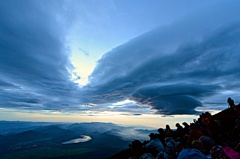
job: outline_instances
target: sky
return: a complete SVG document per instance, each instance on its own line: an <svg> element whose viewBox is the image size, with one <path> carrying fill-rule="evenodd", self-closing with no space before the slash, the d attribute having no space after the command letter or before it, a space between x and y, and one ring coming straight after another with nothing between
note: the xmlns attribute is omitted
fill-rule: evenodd
<svg viewBox="0 0 240 159"><path fill-rule="evenodd" d="M191 121L201 112L208 111L215 113L228 107L227 98L231 97L237 105L240 101L240 72L239 68L240 54L240 2L236 0L204 0L200 1L184 0L180 2L176 0L84 0L0 0L0 120L6 120L80 122L89 122L93 121L110 122L121 124L143 125L157 127L163 126L167 123L174 126L176 122Z"/></svg>

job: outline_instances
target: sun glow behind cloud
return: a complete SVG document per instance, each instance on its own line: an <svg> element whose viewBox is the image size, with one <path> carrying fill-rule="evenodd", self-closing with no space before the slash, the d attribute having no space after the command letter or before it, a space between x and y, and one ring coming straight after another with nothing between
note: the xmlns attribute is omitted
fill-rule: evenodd
<svg viewBox="0 0 240 159"><path fill-rule="evenodd" d="M90 59L84 55L78 50L75 48L73 48L72 51L72 55L71 60L74 67L74 69L72 71L72 79L73 81L81 86L84 86L88 84L88 77L94 69L95 63L92 59Z"/></svg>

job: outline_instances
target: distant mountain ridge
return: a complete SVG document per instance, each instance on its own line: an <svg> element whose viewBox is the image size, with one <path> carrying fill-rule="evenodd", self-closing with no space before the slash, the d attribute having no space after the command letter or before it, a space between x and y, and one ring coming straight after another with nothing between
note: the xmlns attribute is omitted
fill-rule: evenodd
<svg viewBox="0 0 240 159"><path fill-rule="evenodd" d="M0 121L0 148L0 159L11 159L11 155L12 156L16 155L24 157L18 157L18 159L26 159L30 156L35 156L34 158L38 159L43 158L60 158L64 159L71 158L83 158L90 157L93 159L106 158L106 157L118 152L122 149L127 148L132 139L137 136L128 132L133 132L138 128L130 127L125 127L121 126L111 123L102 123L98 122L88 123L45 123L23 122L14 122ZM73 144L61 144L64 142L74 139L78 138L82 135L86 135L91 136L92 140L83 143ZM46 151L46 154L38 155L34 153L42 153L42 151ZM141 136L145 136L144 134Z"/></svg>

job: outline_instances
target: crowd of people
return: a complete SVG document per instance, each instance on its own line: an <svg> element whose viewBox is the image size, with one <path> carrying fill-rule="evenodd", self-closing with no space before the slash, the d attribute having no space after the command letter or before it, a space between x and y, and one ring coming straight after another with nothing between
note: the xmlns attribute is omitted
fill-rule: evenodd
<svg viewBox="0 0 240 159"><path fill-rule="evenodd" d="M228 102L230 107L227 109L217 114L212 115L208 112L202 113L197 120L194 120L194 122L189 124L185 122L181 124L176 122L176 130L172 130L168 124L165 129L161 128L158 129L158 133L151 133L149 136L151 140L142 142L138 140L135 140L130 144L129 153L115 155L112 159L124 158L129 159L240 159L240 104L235 105L233 100L229 97Z"/></svg>

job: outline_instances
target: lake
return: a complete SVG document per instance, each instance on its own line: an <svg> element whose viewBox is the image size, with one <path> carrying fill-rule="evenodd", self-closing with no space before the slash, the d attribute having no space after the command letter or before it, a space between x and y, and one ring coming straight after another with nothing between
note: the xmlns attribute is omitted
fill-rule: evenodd
<svg viewBox="0 0 240 159"><path fill-rule="evenodd" d="M79 138L74 139L61 143L64 144L74 144L84 142L90 141L92 138L89 136L85 135L81 135L81 137Z"/></svg>

